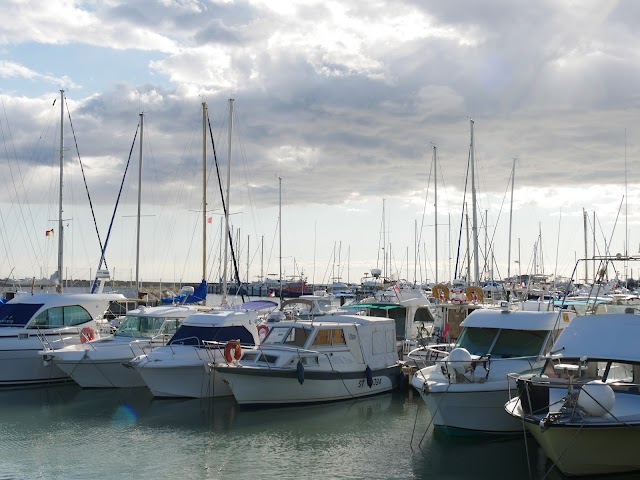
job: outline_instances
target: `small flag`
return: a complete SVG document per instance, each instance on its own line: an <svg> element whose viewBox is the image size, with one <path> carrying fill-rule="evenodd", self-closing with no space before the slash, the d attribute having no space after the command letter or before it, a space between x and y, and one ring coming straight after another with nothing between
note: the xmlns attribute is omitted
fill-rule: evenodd
<svg viewBox="0 0 640 480"><path fill-rule="evenodd" d="M399 293L400 291L400 287L396 284L397 285L393 285L395 286L393 287L396 293Z"/></svg>
<svg viewBox="0 0 640 480"><path fill-rule="evenodd" d="M448 333L449 333L450 327L449 323L448 322L445 326L445 328L443 334L443 339L445 339L445 341Z"/></svg>
<svg viewBox="0 0 640 480"><path fill-rule="evenodd" d="M51 230L46 230L46 237L53 237L54 235L54 229L49 229Z"/></svg>
<svg viewBox="0 0 640 480"><path fill-rule="evenodd" d="M212 217L208 217L207 220L208 223L212 223L213 218Z"/></svg>

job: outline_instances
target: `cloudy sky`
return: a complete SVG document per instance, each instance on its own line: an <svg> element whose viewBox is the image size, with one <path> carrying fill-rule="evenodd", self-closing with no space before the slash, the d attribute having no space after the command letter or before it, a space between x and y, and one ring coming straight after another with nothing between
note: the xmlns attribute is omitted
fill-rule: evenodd
<svg viewBox="0 0 640 480"><path fill-rule="evenodd" d="M279 177L282 185L282 270L287 277L302 273L317 284L336 278L356 282L373 267L383 268L387 274L420 282L449 280L466 262L467 238L472 236L471 178L468 174L470 123L473 118L480 270L483 278L537 272L569 276L586 249L583 211L587 213L587 254L598 253L638 253L637 117L640 58L637 43L640 6L630 1L469 1L159 0L4 0L0 6L0 121L5 165L1 195L0 277L49 277L57 268L60 90L65 89L64 171L65 277L86 278L96 270L101 253L80 167L81 161L102 239L115 216L105 259L118 280L135 278L136 224L139 161L137 129L140 113L144 111L140 280L197 281L202 277L202 101L206 101L223 191L230 173L230 219L242 278L279 272ZM221 196L210 137L207 141L207 278L214 282L220 275ZM512 159L516 157L511 244L509 248ZM120 204L114 216L115 200L130 157ZM229 98L234 98L233 126L229 150ZM465 201L469 215L469 234L462 214ZM436 258L435 203L438 229ZM434 177L433 146L438 170Z"/></svg>

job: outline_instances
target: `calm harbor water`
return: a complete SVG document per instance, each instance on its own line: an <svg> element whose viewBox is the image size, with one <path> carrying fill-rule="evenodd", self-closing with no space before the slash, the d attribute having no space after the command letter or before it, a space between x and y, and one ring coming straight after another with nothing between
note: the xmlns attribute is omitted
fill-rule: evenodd
<svg viewBox="0 0 640 480"><path fill-rule="evenodd" d="M74 385L0 391L0 479L120 479L124 478L185 479L262 478L294 479L305 478L374 479L433 478L529 478L523 439L501 441L453 439L426 431L428 415L418 396L411 398L404 391L365 399L315 406L252 410L240 409L231 397L209 400L178 400L156 399L144 388L130 389L83 390ZM529 451L538 478L538 451Z"/></svg>

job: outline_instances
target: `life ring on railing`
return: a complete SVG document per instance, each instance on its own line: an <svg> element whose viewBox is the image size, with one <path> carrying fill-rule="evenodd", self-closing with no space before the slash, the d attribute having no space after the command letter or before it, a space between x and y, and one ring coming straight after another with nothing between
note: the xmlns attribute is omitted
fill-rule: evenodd
<svg viewBox="0 0 640 480"><path fill-rule="evenodd" d="M437 299L444 301L449 299L450 292L448 287L446 285L442 284L438 284L433 287L432 288L432 295Z"/></svg>
<svg viewBox="0 0 640 480"><path fill-rule="evenodd" d="M94 340L96 336L96 334L95 330L91 327L83 327L80 333L80 340L82 344L86 343L86 342Z"/></svg>
<svg viewBox="0 0 640 480"><path fill-rule="evenodd" d="M224 352L224 356L227 362L230 363L234 360L239 360L242 354L242 350L240 345L238 341L230 341L226 344Z"/></svg>
<svg viewBox="0 0 640 480"><path fill-rule="evenodd" d="M482 302L484 298L484 294L483 290L479 287L475 286L469 286L466 291L466 295L469 301L474 302Z"/></svg>
<svg viewBox="0 0 640 480"><path fill-rule="evenodd" d="M269 327L267 325L261 324L262 325L258 325L257 330L259 338L262 340L265 338L269 331Z"/></svg>

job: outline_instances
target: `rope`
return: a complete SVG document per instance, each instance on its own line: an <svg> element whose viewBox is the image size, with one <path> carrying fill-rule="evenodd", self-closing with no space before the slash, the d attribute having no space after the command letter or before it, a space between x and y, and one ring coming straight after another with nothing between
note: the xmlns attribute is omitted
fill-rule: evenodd
<svg viewBox="0 0 640 480"><path fill-rule="evenodd" d="M110 223L104 247L102 249L101 255L98 267L98 271L102 266L104 259L108 240L110 237L111 231L114 223L116 212L118 207L124 184L124 183L131 159L133 150L137 136L138 131L140 127L140 123L138 123L132 144L130 150L129 155L125 169L124 175L123 175L115 206ZM92 286L91 293L95 293L98 285L98 273L96 270L96 276Z"/></svg>
<svg viewBox="0 0 640 480"><path fill-rule="evenodd" d="M218 181L218 184L221 197L221 201L223 208L223 213L228 216L229 214L225 200L220 173L213 137L210 120L207 113L207 118L213 151L214 159ZM246 301L245 300L241 287L242 283L241 282L233 243L231 229L228 230L228 240L234 269L238 286L238 291L240 291L242 302ZM224 292L225 296L228 292Z"/></svg>
<svg viewBox="0 0 640 480"><path fill-rule="evenodd" d="M103 250L103 246L101 238L99 232L96 218L90 194L84 170L83 163L80 156L79 151L76 135L73 126L70 114L70 110L66 100L66 96L64 96L65 105L70 125L72 132L78 158L81 170L83 180L88 199L91 212L96 232L101 250ZM105 263L106 266L106 260Z"/></svg>

